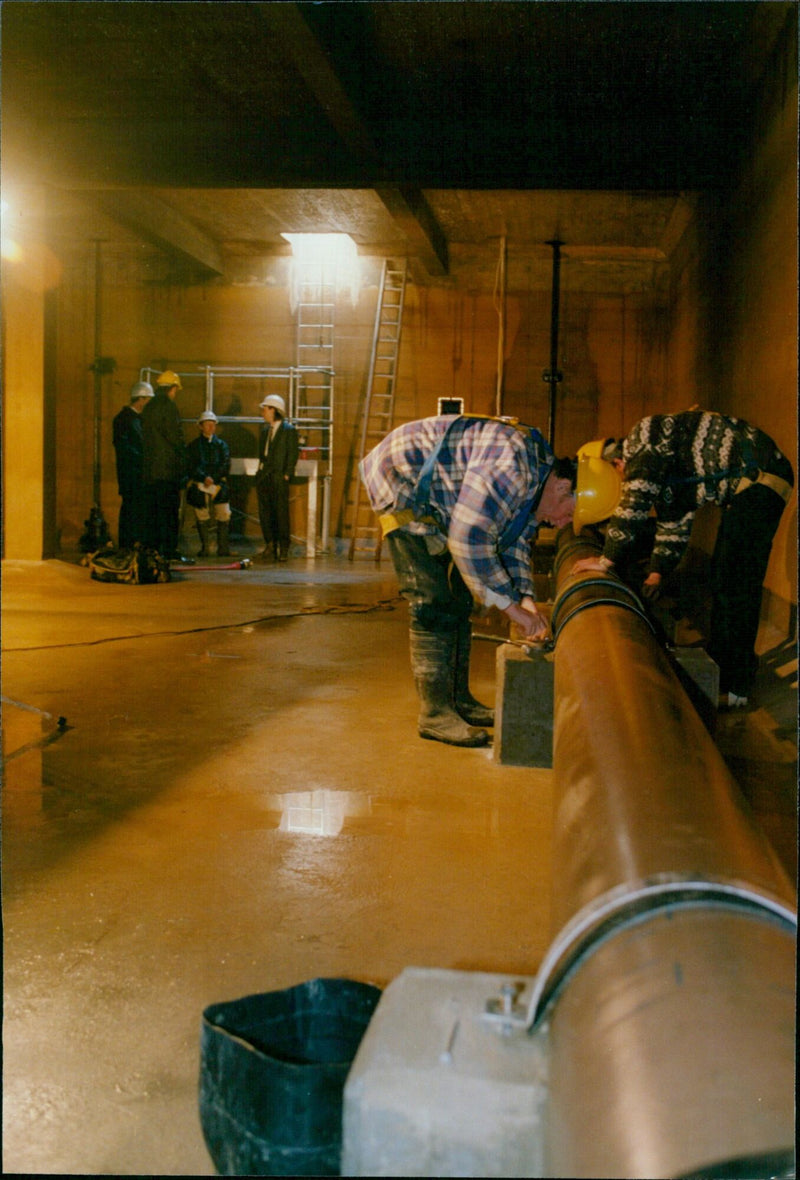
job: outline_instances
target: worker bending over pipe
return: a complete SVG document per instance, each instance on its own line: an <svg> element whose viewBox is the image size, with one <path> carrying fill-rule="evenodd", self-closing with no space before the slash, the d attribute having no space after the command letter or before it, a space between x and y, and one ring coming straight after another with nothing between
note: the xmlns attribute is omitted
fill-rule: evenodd
<svg viewBox="0 0 800 1180"><path fill-rule="evenodd" d="M469 691L470 623L474 597L486 607L494 605L530 639L545 638L549 624L535 604L531 567L531 543L543 522L560 528L571 521L575 506L575 464L571 459L557 459L540 433L513 420L472 416L437 416L405 424L392 431L363 459L359 470L372 506L380 518L402 594L409 604L411 665L421 705L418 726L420 736L459 746L485 746L489 739L485 727L493 725L494 712L478 702Z"/></svg>
<svg viewBox="0 0 800 1180"><path fill-rule="evenodd" d="M791 464L767 434L741 419L693 409L679 414L648 416L637 423L624 440L597 440L581 449L578 463L595 469L606 481L613 465L621 478L617 504L610 515L602 554L583 559L575 570L600 572L619 567L638 546L655 512L656 534L642 591L646 597L657 597L663 576L675 568L687 547L696 510L704 503L714 503L724 509L712 559L712 626L707 651L720 668L720 690L726 707L745 708L757 668L755 648L763 584L773 540L785 505L791 494L794 480Z"/></svg>

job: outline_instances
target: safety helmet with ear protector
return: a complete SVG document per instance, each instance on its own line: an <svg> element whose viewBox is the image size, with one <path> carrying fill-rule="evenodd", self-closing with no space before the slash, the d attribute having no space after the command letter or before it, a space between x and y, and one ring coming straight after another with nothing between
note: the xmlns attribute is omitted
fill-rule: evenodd
<svg viewBox="0 0 800 1180"><path fill-rule="evenodd" d="M584 444L578 449L577 454L578 459L584 456L602 459L611 460L611 454L617 449L617 439L611 437L609 438L599 439L593 440Z"/></svg>
<svg viewBox="0 0 800 1180"><path fill-rule="evenodd" d="M574 532L578 534L583 526L598 523L610 517L618 505L621 497L622 483L621 476L614 465L594 455L579 452L577 468L576 495L576 505L573 521Z"/></svg>

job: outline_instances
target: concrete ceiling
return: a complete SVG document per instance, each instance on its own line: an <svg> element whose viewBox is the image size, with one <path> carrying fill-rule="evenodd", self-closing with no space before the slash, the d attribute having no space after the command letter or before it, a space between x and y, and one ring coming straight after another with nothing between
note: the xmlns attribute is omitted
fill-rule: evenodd
<svg viewBox="0 0 800 1180"><path fill-rule="evenodd" d="M725 187L735 168L757 88L783 29L792 22L793 4L736 0L616 3L605 0L420 0L414 3L233 3L4 0L2 7L3 185L46 184L50 234L91 234L86 210L111 225L174 253L208 276L224 272L227 261L286 252L281 232L350 232L364 253L410 255L418 280L490 284L500 238L507 238L509 257L546 270L554 236L565 242L565 256L638 282L667 258L688 218L694 192Z"/></svg>

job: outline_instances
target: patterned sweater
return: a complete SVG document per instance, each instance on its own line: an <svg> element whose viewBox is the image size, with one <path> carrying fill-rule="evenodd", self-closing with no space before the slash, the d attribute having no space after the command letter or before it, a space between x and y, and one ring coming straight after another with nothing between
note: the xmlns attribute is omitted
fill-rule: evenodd
<svg viewBox="0 0 800 1180"><path fill-rule="evenodd" d="M758 469L786 476L787 462L770 437L744 421L709 412L689 411L680 414L648 416L636 424L624 441L623 454L626 465L621 500L608 525L603 555L616 563L637 545L653 509L656 520L656 531L649 569L664 574L675 568L687 547L696 510L704 503L729 504L743 475Z"/></svg>
<svg viewBox="0 0 800 1180"><path fill-rule="evenodd" d="M415 516L429 515L430 520L414 519L402 526L416 535L443 536L454 561L472 594L484 604L504 607L534 593L531 571L531 543L539 526L532 514L555 459L543 437L535 430L522 430L495 420L438 416L415 421L396 428L363 459L360 470L372 507L379 514L415 508L415 495L423 463L446 433L433 470L426 512L415 511ZM507 544L503 535L521 512L526 514L525 527L516 539Z"/></svg>

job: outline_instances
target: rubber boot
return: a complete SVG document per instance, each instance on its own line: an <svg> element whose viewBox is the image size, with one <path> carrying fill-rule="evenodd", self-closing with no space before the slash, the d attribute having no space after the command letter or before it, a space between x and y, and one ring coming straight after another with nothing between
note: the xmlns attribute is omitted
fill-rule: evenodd
<svg viewBox="0 0 800 1180"><path fill-rule="evenodd" d="M471 747L485 746L490 739L485 730L469 726L455 710L453 696L454 665L456 636L454 632L439 633L411 629L410 634L410 648L412 671L421 705L418 728L421 737L458 746Z"/></svg>
<svg viewBox="0 0 800 1180"><path fill-rule="evenodd" d="M209 550L209 524L205 521L197 521L196 525L201 544L198 556L203 557L208 556Z"/></svg>
<svg viewBox="0 0 800 1180"><path fill-rule="evenodd" d="M229 539L229 522L217 520L217 556L230 556Z"/></svg>
<svg viewBox="0 0 800 1180"><path fill-rule="evenodd" d="M468 620L458 625L456 632L454 690L455 709L465 722L474 726L494 726L494 710L480 703L469 691L469 673L471 642L471 625Z"/></svg>

